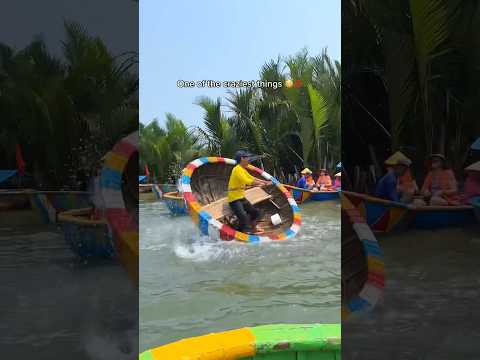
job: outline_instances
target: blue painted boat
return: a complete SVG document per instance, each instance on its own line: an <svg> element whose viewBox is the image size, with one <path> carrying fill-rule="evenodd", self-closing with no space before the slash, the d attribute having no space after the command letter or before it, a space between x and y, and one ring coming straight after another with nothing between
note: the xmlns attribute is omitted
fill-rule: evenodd
<svg viewBox="0 0 480 360"><path fill-rule="evenodd" d="M309 200L316 201L325 201L339 199L339 190L337 189L330 191L312 191L304 189L289 185L283 185L291 191L292 195L296 202L300 204L305 202Z"/></svg>
<svg viewBox="0 0 480 360"><path fill-rule="evenodd" d="M163 194L163 199L167 207L172 215L177 216L187 215L188 214L186 205L184 200L182 196L177 192L169 192Z"/></svg>
<svg viewBox="0 0 480 360"><path fill-rule="evenodd" d="M93 220L89 217L92 213L92 208L86 208L82 209L78 209L61 212L58 216L58 221L62 224L64 233L65 240L73 252L81 259L100 258L112 258L115 252L106 221L102 219L98 220Z"/></svg>
<svg viewBox="0 0 480 360"><path fill-rule="evenodd" d="M462 205L458 206L426 206L416 207L411 210L413 213L413 217L412 226L421 229L434 229L446 227L461 226L469 225L475 223L475 218L474 207L469 205Z"/></svg>

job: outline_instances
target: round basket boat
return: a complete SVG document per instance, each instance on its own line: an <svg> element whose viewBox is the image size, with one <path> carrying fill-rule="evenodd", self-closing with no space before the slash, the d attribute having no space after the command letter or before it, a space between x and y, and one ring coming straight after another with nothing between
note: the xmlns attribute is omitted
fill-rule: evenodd
<svg viewBox="0 0 480 360"><path fill-rule="evenodd" d="M134 281L138 283L138 265L139 243L138 220L138 132L135 132L118 142L110 152L106 155L104 166L101 173L101 192L105 205L105 216L113 237L115 251L120 261L126 268L129 274Z"/></svg>
<svg viewBox="0 0 480 360"><path fill-rule="evenodd" d="M341 194L342 216L342 268L341 272L342 286L342 321L349 317L351 313L358 313L364 311L370 311L380 300L383 296L384 282L384 268L383 253L378 244L374 235L357 209L345 195Z"/></svg>
<svg viewBox="0 0 480 360"><path fill-rule="evenodd" d="M186 339L143 352L140 356L140 360L172 360L197 359L220 360L279 360L308 359L337 360L341 358L341 326L337 324L278 324L244 328Z"/></svg>
<svg viewBox="0 0 480 360"><path fill-rule="evenodd" d="M83 209L78 209L61 212L58 216L58 221L62 223L65 239L67 243L76 255L83 259L94 258L111 258L114 254L114 248L109 233L108 226L105 220L94 220L90 219L92 212L92 208L85 208Z"/></svg>
<svg viewBox="0 0 480 360"><path fill-rule="evenodd" d="M262 170L251 165L247 169L252 176L272 181L273 185L263 188L256 187L245 191L247 200L260 210L261 216L257 223L265 232L260 235L246 233L236 230L238 220L233 215L227 202L228 183L231 172L236 164L235 160L219 157L204 157L191 162L183 171L181 182L184 197L193 220L199 227L202 235L218 236L223 240L236 240L246 242L253 242L275 240L284 240L292 238L298 233L301 225L301 219L299 208L289 191L276 179ZM280 225L273 225L270 217L275 214L279 214L281 221Z"/></svg>
<svg viewBox="0 0 480 360"><path fill-rule="evenodd" d="M187 215L187 207L183 198L178 192L170 192L163 194L163 199L165 204L169 210L172 215L177 216L183 215Z"/></svg>

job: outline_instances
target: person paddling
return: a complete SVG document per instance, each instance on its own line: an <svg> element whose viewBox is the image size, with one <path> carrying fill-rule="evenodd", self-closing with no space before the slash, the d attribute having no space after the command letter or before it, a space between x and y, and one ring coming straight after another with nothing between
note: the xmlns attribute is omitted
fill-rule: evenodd
<svg viewBox="0 0 480 360"><path fill-rule="evenodd" d="M255 156L243 150L241 150L236 152L235 157L237 164L233 169L228 182L228 202L231 209L238 219L239 223L239 231L258 234L264 232L258 229L257 228L257 221L260 215L260 211L251 204L245 197L245 188L248 186L259 186L272 185L272 182L259 179L251 175L247 170L250 162L259 158L259 156Z"/></svg>

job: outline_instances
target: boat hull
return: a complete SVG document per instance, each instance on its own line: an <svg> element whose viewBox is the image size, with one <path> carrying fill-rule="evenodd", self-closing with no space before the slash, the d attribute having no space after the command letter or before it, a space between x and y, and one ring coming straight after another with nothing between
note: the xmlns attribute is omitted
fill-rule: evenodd
<svg viewBox="0 0 480 360"><path fill-rule="evenodd" d="M99 258L112 258L114 254L113 244L110 237L106 221L102 220L91 220L90 216L92 212L91 208L77 209L63 212L58 215L59 222L63 225L64 236L65 240L75 255L82 259Z"/></svg>
<svg viewBox="0 0 480 360"><path fill-rule="evenodd" d="M164 360L199 359L220 360L272 360L311 359L338 360L341 356L341 328L339 324L275 324L248 328L244 328L206 335L182 340L143 352L140 356L140 360Z"/></svg>
<svg viewBox="0 0 480 360"><path fill-rule="evenodd" d="M420 208L412 211L413 213L412 227L420 229L433 229L447 227L454 227L470 225L476 222L474 208L470 206L441 206L443 207Z"/></svg>
<svg viewBox="0 0 480 360"><path fill-rule="evenodd" d="M342 214L342 269L341 273L342 279L342 320L347 319L353 313L359 313L372 310L383 298L383 291L385 282L383 253L374 235L355 205L342 192L341 196Z"/></svg>
<svg viewBox="0 0 480 360"><path fill-rule="evenodd" d="M339 190L329 191L311 191L292 186L288 185L284 185L291 191L292 195L296 202L300 204L309 201L326 201L339 199Z"/></svg>
<svg viewBox="0 0 480 360"><path fill-rule="evenodd" d="M186 205L184 200L182 196L177 192L170 192L163 194L163 198L164 202L171 214L171 215L176 216L180 216L187 215L188 213Z"/></svg>
<svg viewBox="0 0 480 360"><path fill-rule="evenodd" d="M343 191L342 194L359 210L360 214L366 221L366 222L374 232L382 233L387 232L405 230L412 221L413 215L405 204L398 203L358 193Z"/></svg>
<svg viewBox="0 0 480 360"><path fill-rule="evenodd" d="M254 242L276 240L285 240L295 237L301 226L300 210L290 192L276 179L262 170L251 165L247 169L251 175L271 181L273 185L269 187L271 202L265 201L261 204L254 205L260 210L261 217L258 221L266 231L260 235L251 234L238 231L229 219L219 220L214 218L208 211L204 211L204 207L212 203L226 199L228 191L228 181L232 170L237 163L232 159L217 157L206 157L192 161L183 171L181 182L184 197L193 221L199 228L202 235L215 237L225 241L236 240L244 242ZM281 215L282 223L277 227L273 226L269 217L277 213Z"/></svg>
<svg viewBox="0 0 480 360"><path fill-rule="evenodd" d="M116 256L125 268L133 281L138 285L139 245L138 216L138 197L135 199L138 190L138 130L119 141L106 156L104 166L101 173L101 194L105 204L104 213L113 237Z"/></svg>

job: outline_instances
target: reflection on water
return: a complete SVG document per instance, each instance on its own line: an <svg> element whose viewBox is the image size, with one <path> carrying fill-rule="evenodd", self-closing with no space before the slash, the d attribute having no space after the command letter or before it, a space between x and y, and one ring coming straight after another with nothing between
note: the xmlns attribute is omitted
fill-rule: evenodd
<svg viewBox="0 0 480 360"><path fill-rule="evenodd" d="M480 359L480 313L477 305L480 294L480 278L478 270L480 255L480 229L474 226L469 228L448 229L436 231L416 231L380 237L380 241L385 253L386 286L384 304L367 316L344 323L342 327L342 359L350 359Z"/></svg>
<svg viewBox="0 0 480 360"><path fill-rule="evenodd" d="M239 327L281 322L300 323L324 322L329 323L340 321L340 210L338 202L312 202L302 205L303 224L300 235L289 241L256 244L216 241L199 237L189 217L170 217L163 203L140 203L140 351L182 338Z"/></svg>
<svg viewBox="0 0 480 360"><path fill-rule="evenodd" d="M0 228L0 337L1 359L68 359L77 360L136 359L138 355L137 294L122 267L111 262L97 263L79 263L65 243L62 233L53 226L43 226L35 228Z"/></svg>

